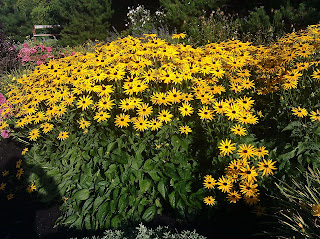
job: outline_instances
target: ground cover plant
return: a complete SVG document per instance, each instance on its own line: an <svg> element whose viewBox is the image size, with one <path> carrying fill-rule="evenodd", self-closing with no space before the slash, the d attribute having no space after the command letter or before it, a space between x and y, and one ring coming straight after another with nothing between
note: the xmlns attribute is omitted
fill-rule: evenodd
<svg viewBox="0 0 320 239"><path fill-rule="evenodd" d="M302 32L290 34L270 46L256 46L236 40L229 40L219 43L212 43L196 48L179 42L186 34L173 34L174 44L170 44L153 34L148 34L143 38L127 37L96 46L93 52L80 53L37 66L35 70L20 78L16 78L7 90L4 114L10 113L10 118L1 122L0 129L9 131L13 136L25 141L28 147L25 151L25 170L29 172L27 181L36 188L42 201L62 200L62 215L57 223L80 228L94 229L114 227L133 221L151 221L156 214L173 209L181 218L190 218L199 213L204 203L211 206L235 203L242 199L249 205L257 204L261 198L260 189L268 190L271 175L278 167L280 172L293 173L297 164L304 168L308 163L319 164L314 152L316 148L300 150L291 145L282 147L270 143L264 136L265 129L259 120L265 124L279 126L279 131L294 129L289 127L285 128L293 117L304 118L310 111L309 126L314 134L309 133L307 140L317 143L317 131L319 127L318 91L313 91L319 84L319 26L315 25ZM314 93L310 101L302 101L310 89ZM294 147L294 153L286 154L290 147ZM39 166L45 170L45 175L38 170ZM292 101L293 95L300 101ZM301 127L305 128L305 122L301 122ZM270 144L270 152L265 144ZM209 189L209 194L203 187Z"/></svg>

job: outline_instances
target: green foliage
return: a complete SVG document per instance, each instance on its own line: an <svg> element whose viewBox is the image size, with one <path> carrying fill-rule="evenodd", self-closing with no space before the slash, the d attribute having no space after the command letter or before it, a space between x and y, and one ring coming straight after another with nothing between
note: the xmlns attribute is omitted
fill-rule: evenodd
<svg viewBox="0 0 320 239"><path fill-rule="evenodd" d="M278 223L273 231L269 231L268 234L274 236L283 237L294 236L298 238L316 238L319 234L319 226L316 218L320 216L320 200L319 196L320 178L320 173L319 169L312 170L310 167L307 171L300 173L302 180L297 180L295 176L290 176L291 182L286 183L281 181L276 185L280 192L273 198L278 201L279 205L275 210L275 214L274 215Z"/></svg>
<svg viewBox="0 0 320 239"><path fill-rule="evenodd" d="M227 1L225 0L213 0L209 1L201 0L185 0L181 1L175 0L160 0L161 7L164 7L166 14L166 19L167 23L172 27L177 27L180 31L184 31L188 29L186 23L193 19L193 18L200 17L203 13L205 11L211 12L212 10L217 8Z"/></svg>
<svg viewBox="0 0 320 239"><path fill-rule="evenodd" d="M96 0L92 1L84 0L78 1L74 0L70 1L64 0L56 0L56 11L59 15L59 22L63 27L61 34L61 43L64 45L73 45L81 44L88 40L105 40L107 35L107 31L109 28L109 21L113 13L111 9L111 0Z"/></svg>
<svg viewBox="0 0 320 239"><path fill-rule="evenodd" d="M179 232L181 233L175 232L173 233L168 226L163 227L159 225L156 229L148 228L142 224L138 225L140 226L134 229L130 228L125 230L108 230L104 232L104 236L98 237L100 236L94 236L90 238L93 239L149 239L156 238L179 239L204 239L206 238L200 235L195 231L191 232L192 231L185 231ZM87 237L83 238L81 239L90 239ZM76 239L78 238L73 238Z"/></svg>
<svg viewBox="0 0 320 239"><path fill-rule="evenodd" d="M87 134L79 132L73 137L56 145L55 141L48 141L41 145L35 145L27 155L27 164L31 166L28 170L33 172L29 179L40 183L39 191L41 199L47 202L64 197L69 198L61 208L63 214L58 220L58 224L79 228L93 229L106 228L116 228L123 224L135 221L151 221L158 214L172 206L180 216L185 217L200 209L201 191L192 190L192 184L195 180L194 175L196 162L187 156L187 151L190 143L187 138L181 138L171 131L169 127L164 127L158 133L161 137L159 142L152 133L148 132L141 134L128 132L122 135L115 135L115 130L104 128L104 130L98 128L91 128ZM45 175L41 175L36 171L36 165L41 165L47 169L47 175L53 178L54 182L43 180ZM170 142L172 143L157 149L154 143ZM50 185L57 185L58 191L50 190Z"/></svg>

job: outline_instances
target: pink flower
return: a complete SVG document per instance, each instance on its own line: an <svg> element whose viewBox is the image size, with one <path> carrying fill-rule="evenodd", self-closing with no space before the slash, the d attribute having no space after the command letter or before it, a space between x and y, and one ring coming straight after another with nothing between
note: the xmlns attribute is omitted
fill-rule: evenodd
<svg viewBox="0 0 320 239"><path fill-rule="evenodd" d="M44 61L39 60L38 59L37 64L38 66L44 63L42 62Z"/></svg>
<svg viewBox="0 0 320 239"><path fill-rule="evenodd" d="M0 93L0 105L4 104L5 102L6 104L6 99L2 93Z"/></svg>
<svg viewBox="0 0 320 239"><path fill-rule="evenodd" d="M72 52L71 54L72 56L75 55L76 52Z"/></svg>
<svg viewBox="0 0 320 239"><path fill-rule="evenodd" d="M46 47L47 52L50 52L48 53L52 52L52 48L50 47Z"/></svg>
<svg viewBox="0 0 320 239"><path fill-rule="evenodd" d="M10 132L6 130L2 130L1 135L3 138L9 138L10 134Z"/></svg>
<svg viewBox="0 0 320 239"><path fill-rule="evenodd" d="M43 45L38 46L40 47L42 52L44 51L45 46Z"/></svg>
<svg viewBox="0 0 320 239"><path fill-rule="evenodd" d="M29 44L28 43L24 43L23 46L23 48L25 48L29 47Z"/></svg>

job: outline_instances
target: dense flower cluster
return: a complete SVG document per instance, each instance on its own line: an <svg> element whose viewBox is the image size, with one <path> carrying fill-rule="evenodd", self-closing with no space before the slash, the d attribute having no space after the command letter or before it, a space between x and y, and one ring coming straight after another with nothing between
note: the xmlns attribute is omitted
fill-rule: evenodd
<svg viewBox="0 0 320 239"><path fill-rule="evenodd" d="M216 185L223 192L228 194L227 198L233 204L243 197L250 204L257 203L259 193L256 183L259 177L271 174L276 169L274 160L264 158L269 154L265 147L241 142L242 137L246 136L250 125L257 124L262 114L254 109L254 100L252 96L256 91L261 95L281 88L288 90L296 86L302 71L312 66L318 65L319 61L312 59L312 55L319 49L319 26L311 26L306 32L294 33L280 40L270 47L255 46L235 40L218 43L213 43L197 48L182 44L172 45L158 38L153 34L148 34L143 38L134 38L130 36L96 47L95 52L70 56L39 65L31 74L18 79L8 92L8 102L2 106L7 107L11 103L14 120L12 126L19 128L29 140L34 141L51 136L58 140L68 140L75 130L82 130L85 134L92 125L102 125L121 130L126 129L141 132L148 131L155 132L174 121L178 126L174 130L188 136L192 133L192 126L199 123L210 124L213 128L215 122L223 122L231 127L229 133L241 138L236 143L228 139L223 139L218 146L220 150L220 157L227 157L231 160L226 168L226 175L220 177L216 182L212 176L206 175L204 183L205 187L211 189ZM64 122L69 122L71 117L78 120L72 122L76 127L66 127ZM206 203L212 206L216 200L211 196L204 199ZM319 120L319 111L310 113L314 119ZM1 129L9 129L9 124L3 120ZM313 79L319 80L319 70L313 73ZM177 39L184 38L184 34L172 36ZM304 63L299 63L299 58L304 59Z"/></svg>

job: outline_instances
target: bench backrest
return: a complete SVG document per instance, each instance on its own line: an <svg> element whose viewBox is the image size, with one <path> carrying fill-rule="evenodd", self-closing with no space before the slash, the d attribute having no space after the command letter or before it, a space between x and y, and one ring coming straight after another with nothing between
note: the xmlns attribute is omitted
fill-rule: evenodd
<svg viewBox="0 0 320 239"><path fill-rule="evenodd" d="M55 28L61 28L61 26L59 25L34 25L33 34L33 38L35 42L36 38L36 37L45 36L57 36L60 34L36 34L36 29L40 29Z"/></svg>

